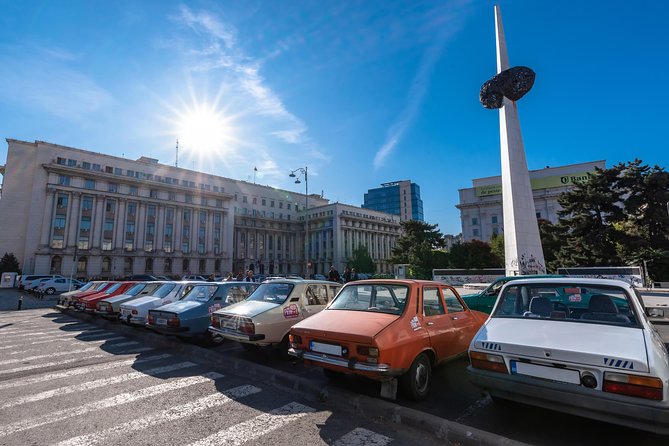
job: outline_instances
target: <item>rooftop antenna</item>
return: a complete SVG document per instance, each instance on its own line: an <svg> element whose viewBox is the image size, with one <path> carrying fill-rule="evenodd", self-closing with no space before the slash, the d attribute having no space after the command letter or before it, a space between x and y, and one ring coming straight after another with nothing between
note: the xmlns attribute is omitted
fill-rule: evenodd
<svg viewBox="0 0 669 446"><path fill-rule="evenodd" d="M177 137L176 142L176 152L175 167L178 167L178 160L179 142Z"/></svg>

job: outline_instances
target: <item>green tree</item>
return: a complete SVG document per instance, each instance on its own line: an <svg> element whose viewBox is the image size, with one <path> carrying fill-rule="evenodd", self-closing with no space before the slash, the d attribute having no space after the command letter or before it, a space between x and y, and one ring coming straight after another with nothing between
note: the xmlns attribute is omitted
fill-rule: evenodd
<svg viewBox="0 0 669 446"><path fill-rule="evenodd" d="M13 253L5 253L0 261L0 274L6 272L15 272L20 273L21 271L20 266L18 260Z"/></svg>
<svg viewBox="0 0 669 446"><path fill-rule="evenodd" d="M362 245L352 251L352 257L349 259L348 264L351 268L355 268L357 272L362 273L368 273L373 274L375 271L375 265L370 255L366 246Z"/></svg>
<svg viewBox="0 0 669 446"><path fill-rule="evenodd" d="M500 261L503 265L505 262L505 250L504 239L503 235L499 234L493 234L490 243L490 247L491 251Z"/></svg>
<svg viewBox="0 0 669 446"><path fill-rule="evenodd" d="M499 258L492 252L490 244L477 240L472 241L454 245L449 252L450 258L450 264L451 268L475 269L504 267L504 260Z"/></svg>
<svg viewBox="0 0 669 446"><path fill-rule="evenodd" d="M423 279L430 279L432 276L433 262L435 258L432 251L445 246L443 234L437 229L438 225L414 220L401 222L402 233L393 250L391 262L397 264L409 264L409 274L416 278Z"/></svg>

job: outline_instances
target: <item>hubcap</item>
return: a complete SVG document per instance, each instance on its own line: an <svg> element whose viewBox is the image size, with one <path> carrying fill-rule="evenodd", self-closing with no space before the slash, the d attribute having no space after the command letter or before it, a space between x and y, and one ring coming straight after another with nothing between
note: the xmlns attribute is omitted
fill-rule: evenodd
<svg viewBox="0 0 669 446"><path fill-rule="evenodd" d="M427 387L428 383L428 369L424 363L419 363L416 369L415 377L415 381L417 390L421 393L425 391Z"/></svg>

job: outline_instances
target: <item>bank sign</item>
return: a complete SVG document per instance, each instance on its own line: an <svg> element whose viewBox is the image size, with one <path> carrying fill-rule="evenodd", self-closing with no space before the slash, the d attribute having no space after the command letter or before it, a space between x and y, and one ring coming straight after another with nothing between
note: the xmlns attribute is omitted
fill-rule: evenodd
<svg viewBox="0 0 669 446"><path fill-rule="evenodd" d="M554 176L530 179L532 190L551 188L558 187L572 186L577 183L587 180L589 174L588 172L579 173L559 176ZM475 188L477 197L481 197L502 194L502 184L494 184L492 185L480 186Z"/></svg>

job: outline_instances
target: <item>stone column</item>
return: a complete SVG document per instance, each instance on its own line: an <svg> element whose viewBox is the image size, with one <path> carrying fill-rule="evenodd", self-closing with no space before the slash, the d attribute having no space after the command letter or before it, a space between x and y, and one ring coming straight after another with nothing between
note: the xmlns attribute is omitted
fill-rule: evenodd
<svg viewBox="0 0 669 446"><path fill-rule="evenodd" d="M91 224L92 228L92 236L90 241L92 248L100 248L104 223L104 210L105 196L95 196L94 201L95 199L94 210Z"/></svg>
<svg viewBox="0 0 669 446"><path fill-rule="evenodd" d="M55 196L56 192L55 188L49 187L47 190L47 194L45 207L43 215L43 219L41 229L40 241L40 245L45 247L49 245L50 235L51 233L54 215L54 208Z"/></svg>
<svg viewBox="0 0 669 446"><path fill-rule="evenodd" d="M67 219L67 227L68 225L67 237L65 247L69 246L73 247L77 245L78 240L77 233L80 217L80 201L81 193L77 192L73 192L71 196L71 200L70 209L69 215Z"/></svg>

